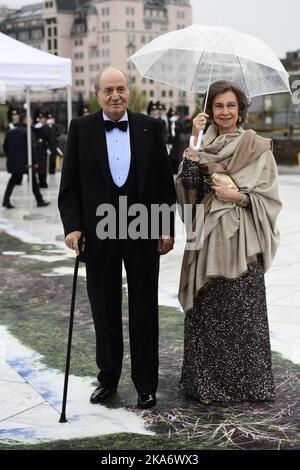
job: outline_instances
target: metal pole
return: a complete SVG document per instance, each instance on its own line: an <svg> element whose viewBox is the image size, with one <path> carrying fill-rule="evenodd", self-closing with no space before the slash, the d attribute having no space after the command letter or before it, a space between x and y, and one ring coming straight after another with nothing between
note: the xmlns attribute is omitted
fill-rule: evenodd
<svg viewBox="0 0 300 470"><path fill-rule="evenodd" d="M27 141L28 163L28 171L29 193L29 202L30 212L32 209L32 180L33 176L32 155L32 145L31 124L31 116L30 95L30 89L28 86L26 89L26 107L27 129Z"/></svg>
<svg viewBox="0 0 300 470"><path fill-rule="evenodd" d="M71 119L72 119L72 88L73 87L69 86L67 88L67 113L68 127L69 127Z"/></svg>
<svg viewBox="0 0 300 470"><path fill-rule="evenodd" d="M203 135L203 130L201 130L198 135L197 141L195 144L195 139L193 135L190 138L190 146L193 150L197 150L198 151L200 149ZM206 96L204 106L203 112L205 113L206 109L209 91L210 86L211 82L215 58L215 52L213 52L212 58L212 62L210 72L207 88L206 92ZM229 29L223 34L216 44L216 49L217 51L217 47L221 42L229 31Z"/></svg>
<svg viewBox="0 0 300 470"><path fill-rule="evenodd" d="M35 177L32 159L32 139L31 118L30 95L30 89L28 86L26 89L26 107L27 129L27 141L28 163L28 172L29 194L29 214L25 214L22 219L29 220L39 220L45 218L41 214L32 212L33 206L33 187L32 189L33 178Z"/></svg>
<svg viewBox="0 0 300 470"><path fill-rule="evenodd" d="M190 138L190 142L189 146L194 150L198 151L200 149L203 135L203 130L200 130L198 135L196 145L195 143L195 139L193 135ZM203 112L204 114L206 111L206 109L208 97L211 81L214 63L215 58L215 54L213 53L212 61L208 82L207 87L205 100Z"/></svg>
<svg viewBox="0 0 300 470"><path fill-rule="evenodd" d="M211 81L213 69L214 64L215 54L213 53L212 63L211 66L209 78L207 88L205 101L204 106L203 112L205 113L206 112L206 108L208 99L209 92Z"/></svg>

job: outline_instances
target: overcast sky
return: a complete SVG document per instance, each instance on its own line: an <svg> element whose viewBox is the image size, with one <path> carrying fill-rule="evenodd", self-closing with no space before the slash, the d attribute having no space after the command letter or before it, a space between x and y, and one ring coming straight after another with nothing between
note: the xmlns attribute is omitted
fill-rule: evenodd
<svg viewBox="0 0 300 470"><path fill-rule="evenodd" d="M300 4L299 0L281 0L277 2L274 0L250 0L246 1L238 0L190 0L193 6L194 18L194 23L213 25L229 26L240 31L257 36L268 44L280 57L285 57L285 52L300 49L300 29L299 25L300 13ZM0 0L0 4L6 4L12 7L19 7L26 4L35 3L40 3L41 0Z"/></svg>

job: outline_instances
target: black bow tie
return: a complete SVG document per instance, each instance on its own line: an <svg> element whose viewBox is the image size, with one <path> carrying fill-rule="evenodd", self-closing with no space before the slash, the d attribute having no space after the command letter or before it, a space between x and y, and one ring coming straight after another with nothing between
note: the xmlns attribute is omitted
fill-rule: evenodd
<svg viewBox="0 0 300 470"><path fill-rule="evenodd" d="M106 131L108 132L115 128L117 128L126 133L128 125L128 121L122 120L124 121L118 121L104 120L104 126Z"/></svg>

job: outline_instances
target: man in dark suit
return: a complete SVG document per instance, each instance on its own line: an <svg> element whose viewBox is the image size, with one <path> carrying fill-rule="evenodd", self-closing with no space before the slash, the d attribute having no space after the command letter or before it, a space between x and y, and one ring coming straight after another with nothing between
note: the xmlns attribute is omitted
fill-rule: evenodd
<svg viewBox="0 0 300 470"><path fill-rule="evenodd" d="M116 211L119 225L123 225L125 215L119 205L120 198L126 198L128 207L138 203L147 208L149 215L153 205L167 204L171 208L175 203L176 197L171 169L169 165L160 125L156 119L127 110L130 93L125 75L117 69L110 68L105 70L96 78L95 91L101 110L93 114L72 120L63 164L59 200L59 207L65 232L67 246L79 253L78 241L84 231L86 249L80 256L86 263L87 289L92 311L96 334L96 361L100 371L98 376L99 384L90 399L92 403L99 403L108 399L116 392L121 373L123 353L122 318L122 261L127 274L129 315L129 328L131 359L131 376L138 393L138 406L145 409L155 405L158 380L158 287L159 257L173 249L174 217L167 232L163 232L161 223L159 235L146 239L123 236L100 238L97 227L101 205L110 203Z"/></svg>
<svg viewBox="0 0 300 470"><path fill-rule="evenodd" d="M39 190L36 178L36 168L38 167L35 142L32 135L32 160L33 164L30 170L28 168L28 158L27 135L27 119L26 114L22 113L20 116L20 123L14 123L14 125L7 133L3 144L3 148L7 158L7 172L11 174L4 195L2 206L12 210L15 206L11 204L10 198L13 192L15 185L19 184L23 175L31 171L32 189L37 203L37 207L44 207L49 205L51 203L44 201L44 200Z"/></svg>

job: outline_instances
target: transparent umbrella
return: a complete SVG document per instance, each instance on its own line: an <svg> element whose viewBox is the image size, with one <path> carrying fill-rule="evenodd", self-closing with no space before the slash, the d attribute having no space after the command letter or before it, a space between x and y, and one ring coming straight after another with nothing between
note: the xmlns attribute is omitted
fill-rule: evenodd
<svg viewBox="0 0 300 470"><path fill-rule="evenodd" d="M267 44L256 37L236 31L227 27L218 27L195 24L186 28L167 33L156 38L137 51L130 59L134 63L142 77L148 78L186 91L190 93L204 93L209 89L210 83L219 80L225 80L232 81L243 89L248 97L284 92L290 92L289 77L280 60Z"/></svg>
<svg viewBox="0 0 300 470"><path fill-rule="evenodd" d="M212 81L223 79L233 81L242 88L249 97L281 92L290 92L288 75L278 57L264 42L257 38L226 27L215 27L195 24L186 28L164 34L156 38L137 51L130 59L140 72L141 76L173 86L191 93L203 93L208 89L210 75Z"/></svg>

